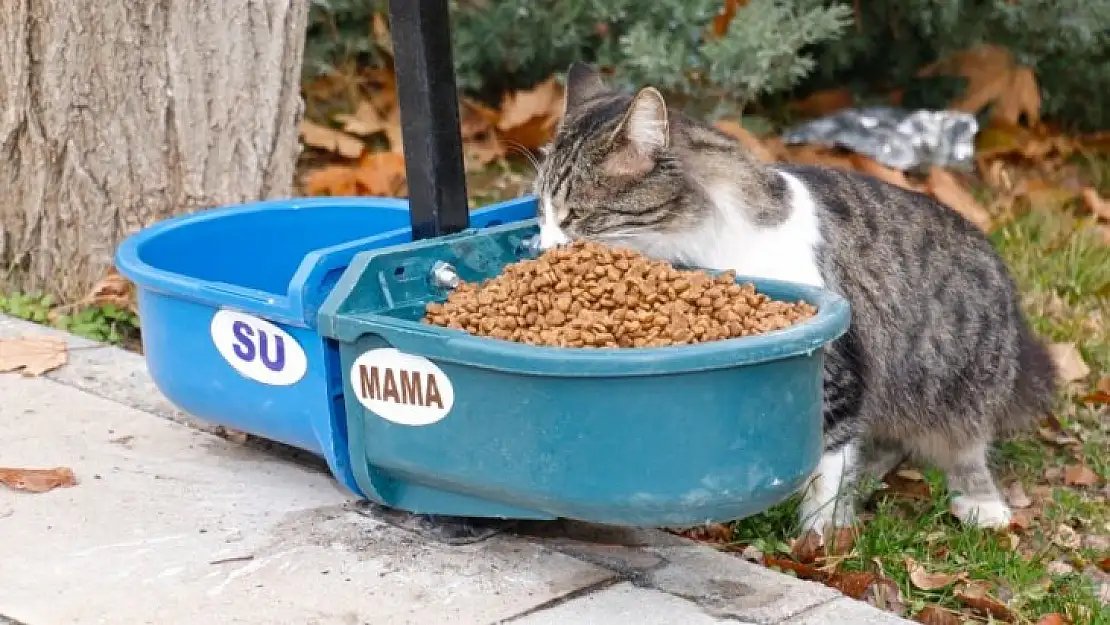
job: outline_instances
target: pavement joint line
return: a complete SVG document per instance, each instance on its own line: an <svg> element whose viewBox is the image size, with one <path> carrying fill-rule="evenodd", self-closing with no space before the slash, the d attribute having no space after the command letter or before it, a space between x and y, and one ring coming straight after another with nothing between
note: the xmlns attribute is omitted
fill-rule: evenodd
<svg viewBox="0 0 1110 625"><path fill-rule="evenodd" d="M846 595L841 594L840 596L831 596L820 602L802 609L794 613L786 615L781 621L787 621L800 618L811 612L815 612L830 604L845 598L852 599ZM856 599L851 600L858 601Z"/></svg>
<svg viewBox="0 0 1110 625"><path fill-rule="evenodd" d="M495 622L489 625L507 625L532 615L554 608L582 597L628 581L622 575L617 574L610 577L567 593L527 609L519 613Z"/></svg>

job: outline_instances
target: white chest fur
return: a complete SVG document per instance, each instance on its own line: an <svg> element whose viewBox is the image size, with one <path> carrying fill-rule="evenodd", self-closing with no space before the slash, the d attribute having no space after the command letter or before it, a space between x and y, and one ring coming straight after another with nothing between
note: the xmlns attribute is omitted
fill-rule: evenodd
<svg viewBox="0 0 1110 625"><path fill-rule="evenodd" d="M727 186L710 189L709 193L717 208L717 215L704 229L684 235L654 241L644 251L652 255L717 270L735 270L738 275L796 282L821 287L826 286L818 268L816 248L820 241L816 203L803 183L791 174L778 172L787 182L790 192L791 214L783 223L771 227L759 226L747 220L734 195Z"/></svg>

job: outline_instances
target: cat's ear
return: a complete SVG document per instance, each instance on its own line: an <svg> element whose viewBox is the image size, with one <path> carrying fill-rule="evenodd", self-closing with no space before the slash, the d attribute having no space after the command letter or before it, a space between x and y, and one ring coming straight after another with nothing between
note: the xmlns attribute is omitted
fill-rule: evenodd
<svg viewBox="0 0 1110 625"><path fill-rule="evenodd" d="M571 110L587 100L604 92L606 88L601 76L595 69L585 63L575 62L568 69L565 88L565 110Z"/></svg>
<svg viewBox="0 0 1110 625"><path fill-rule="evenodd" d="M643 89L635 96L612 137L614 148L602 163L602 171L613 176L641 176L649 172L654 168L658 151L668 146L670 142L670 135L667 108L662 96L657 89L649 87Z"/></svg>
<svg viewBox="0 0 1110 625"><path fill-rule="evenodd" d="M654 155L657 151L666 147L669 143L670 134L667 107L661 93L653 87L647 87L640 90L633 99L618 131L636 151L645 156Z"/></svg>

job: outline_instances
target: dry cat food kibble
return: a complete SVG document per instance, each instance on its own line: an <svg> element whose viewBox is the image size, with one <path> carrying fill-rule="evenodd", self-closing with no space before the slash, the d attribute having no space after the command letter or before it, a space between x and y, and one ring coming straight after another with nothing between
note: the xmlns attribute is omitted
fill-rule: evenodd
<svg viewBox="0 0 1110 625"><path fill-rule="evenodd" d="M806 302L791 303L776 301L755 290L753 284L737 285L733 271L714 277L702 271L677 270L667 263L649 259L633 251L587 242L577 242L507 266L502 274L480 284L461 282L444 303L428 303L424 322L464 330L472 334L536 345L571 347L639 347L690 344L758 334L785 328L815 315L816 309Z"/></svg>

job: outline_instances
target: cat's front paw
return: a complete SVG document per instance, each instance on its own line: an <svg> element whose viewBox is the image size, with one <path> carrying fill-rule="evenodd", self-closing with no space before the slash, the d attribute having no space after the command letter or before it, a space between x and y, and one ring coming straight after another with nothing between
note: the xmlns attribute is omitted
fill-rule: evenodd
<svg viewBox="0 0 1110 625"><path fill-rule="evenodd" d="M1003 528L1009 526L1013 515L1011 509L1002 501L995 498L977 499L961 495L953 498L950 505L950 512L963 523L985 528Z"/></svg>
<svg viewBox="0 0 1110 625"><path fill-rule="evenodd" d="M804 536L811 531L817 532L822 545L826 535L838 528L850 527L855 523L856 517L852 504L841 499L836 499L823 502L810 500L804 501L799 511L800 536Z"/></svg>

